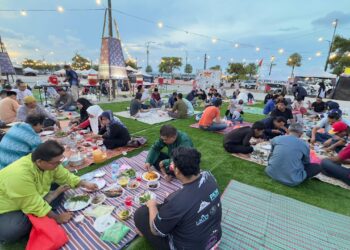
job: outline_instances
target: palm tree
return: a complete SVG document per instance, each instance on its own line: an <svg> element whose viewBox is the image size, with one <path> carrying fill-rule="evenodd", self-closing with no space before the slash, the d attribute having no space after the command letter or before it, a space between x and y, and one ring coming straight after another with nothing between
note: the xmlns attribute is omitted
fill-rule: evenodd
<svg viewBox="0 0 350 250"><path fill-rule="evenodd" d="M294 75L294 68L296 67L300 67L301 65L302 56L301 55L297 53L292 53L294 54L290 55L286 64L291 67L292 67L291 77L295 76Z"/></svg>

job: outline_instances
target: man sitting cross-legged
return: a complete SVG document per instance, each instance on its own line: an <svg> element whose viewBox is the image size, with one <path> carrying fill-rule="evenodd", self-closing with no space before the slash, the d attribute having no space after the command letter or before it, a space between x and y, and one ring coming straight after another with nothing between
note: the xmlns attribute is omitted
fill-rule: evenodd
<svg viewBox="0 0 350 250"><path fill-rule="evenodd" d="M154 143L150 149L146 160L145 167L149 171L152 165L159 171L161 171L164 176L166 180L170 181L172 177L171 176L172 171L170 169L170 158L172 151L176 148L181 146L184 147L194 147L191 139L186 133L179 131L174 127L170 125L163 125L160 130L160 138ZM164 147L167 147L168 151L167 153L161 152Z"/></svg>
<svg viewBox="0 0 350 250"><path fill-rule="evenodd" d="M297 123L295 123L290 125L289 130L289 135L275 137L271 141L272 149L268 161L268 165L264 171L273 179L289 186L297 186L305 180L314 176L321 172L321 168L320 165L310 163L310 152L309 145L299 138L303 135L303 126Z"/></svg>

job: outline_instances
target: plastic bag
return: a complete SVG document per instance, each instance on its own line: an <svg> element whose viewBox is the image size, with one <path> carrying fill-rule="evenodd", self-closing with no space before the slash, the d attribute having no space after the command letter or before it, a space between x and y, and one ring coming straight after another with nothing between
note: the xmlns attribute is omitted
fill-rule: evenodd
<svg viewBox="0 0 350 250"><path fill-rule="evenodd" d="M118 222L113 225L106 230L101 237L101 240L109 242L111 242L117 245L127 234L130 230L130 228L120 222Z"/></svg>
<svg viewBox="0 0 350 250"><path fill-rule="evenodd" d="M58 225L56 221L46 216L44 217L37 217L33 215L28 215L29 219L32 223L32 227L28 243L27 242L26 250L55 250L60 248L68 242L68 238L65 232L62 227Z"/></svg>

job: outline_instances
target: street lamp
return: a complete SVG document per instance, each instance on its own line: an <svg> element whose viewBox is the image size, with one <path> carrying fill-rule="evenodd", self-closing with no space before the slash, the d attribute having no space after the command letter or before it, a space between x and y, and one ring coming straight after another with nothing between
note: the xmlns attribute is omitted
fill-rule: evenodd
<svg viewBox="0 0 350 250"><path fill-rule="evenodd" d="M334 25L334 30L333 34L332 39L329 46L328 56L326 57L326 61L324 71L327 71L329 60L330 55L333 45L335 37L337 25L338 25L338 19L335 19L332 23L333 27Z"/></svg>

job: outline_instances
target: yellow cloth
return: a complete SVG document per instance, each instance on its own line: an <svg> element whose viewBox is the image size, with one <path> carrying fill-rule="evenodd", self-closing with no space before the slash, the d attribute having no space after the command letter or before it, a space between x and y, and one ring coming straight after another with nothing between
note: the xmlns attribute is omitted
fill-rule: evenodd
<svg viewBox="0 0 350 250"><path fill-rule="evenodd" d="M67 184L73 188L77 186L80 181L80 178L71 173L61 165L54 170L50 171L41 171L31 160L31 154L30 154L21 158L0 171L0 214L8 212L21 210L24 214L31 214L42 217L48 214L51 210L51 206L44 200L44 196L46 196L50 190L51 184L56 183L60 185Z"/></svg>
<svg viewBox="0 0 350 250"><path fill-rule="evenodd" d="M0 120L1 120L6 123L11 123L15 121L16 119L17 111L19 107L19 105L17 101L9 97L6 97L0 101Z"/></svg>
<svg viewBox="0 0 350 250"><path fill-rule="evenodd" d="M34 96L26 96L25 98L24 96L23 102L24 104L28 104L31 103L36 102L36 100Z"/></svg>

